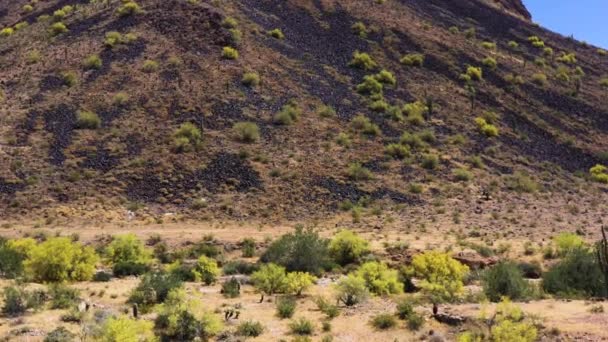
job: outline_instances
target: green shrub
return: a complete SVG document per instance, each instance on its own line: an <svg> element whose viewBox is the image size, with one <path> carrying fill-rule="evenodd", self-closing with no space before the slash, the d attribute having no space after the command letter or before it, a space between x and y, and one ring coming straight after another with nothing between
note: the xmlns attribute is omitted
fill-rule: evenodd
<svg viewBox="0 0 608 342"><path fill-rule="evenodd" d="M354 273L355 277L363 279L368 290L372 293L378 295L398 294L403 292L403 285L399 280L398 272L395 270L391 270L385 263L377 262L366 262L357 269Z"/></svg>
<svg viewBox="0 0 608 342"><path fill-rule="evenodd" d="M408 188L409 192L413 193L414 194L421 194L423 191L424 193L424 187L422 184L416 183L410 183Z"/></svg>
<svg viewBox="0 0 608 342"><path fill-rule="evenodd" d="M156 72L159 68L159 63L153 60L145 60L142 66L142 71L146 73L152 73Z"/></svg>
<svg viewBox="0 0 608 342"><path fill-rule="evenodd" d="M174 149L178 152L188 152L196 149L200 146L202 139L202 134L201 130L192 123L187 122L182 124L181 124L179 128L174 132L173 137L173 145Z"/></svg>
<svg viewBox="0 0 608 342"><path fill-rule="evenodd" d="M229 261L223 265L223 272L225 275L244 274L250 274L258 270L259 266L253 263L250 263L240 260L236 261Z"/></svg>
<svg viewBox="0 0 608 342"><path fill-rule="evenodd" d="M34 9L34 8L31 4L27 4L23 6L22 9L23 12L26 13L32 12Z"/></svg>
<svg viewBox="0 0 608 342"><path fill-rule="evenodd" d="M413 313L407 317L407 325L408 329L413 331L417 331L423 326L424 322L424 318L420 315L416 313Z"/></svg>
<svg viewBox="0 0 608 342"><path fill-rule="evenodd" d="M48 282L79 281L84 281L92 279L98 258L93 249L89 247L85 247L76 242L72 242L69 238L58 237L56 238L51 238L37 245L29 252L28 259L24 261L25 272L28 277L35 281Z"/></svg>
<svg viewBox="0 0 608 342"><path fill-rule="evenodd" d="M126 316L120 316L118 317L112 317L108 318L100 329L99 338L100 341L123 341L127 342L144 341L154 341L155 338L153 328L153 323L146 320L142 320L132 319Z"/></svg>
<svg viewBox="0 0 608 342"><path fill-rule="evenodd" d="M34 50L29 51L26 58L28 64L35 64L41 61L42 57L42 55L39 50L34 49Z"/></svg>
<svg viewBox="0 0 608 342"><path fill-rule="evenodd" d="M454 176L457 181L466 182L470 181L473 177L473 175L471 172L464 168L457 168L452 170L452 172Z"/></svg>
<svg viewBox="0 0 608 342"><path fill-rule="evenodd" d="M538 191L539 187L538 183L537 183L528 175L518 171L513 174L505 177L505 181L507 189L512 190L517 192L532 193Z"/></svg>
<svg viewBox="0 0 608 342"><path fill-rule="evenodd" d="M605 279L597 262L594 252L583 248L578 248L568 253L563 260L551 267L543 276L543 288L546 292L566 297L587 297L591 296L598 297L606 296L606 288Z"/></svg>
<svg viewBox="0 0 608 342"><path fill-rule="evenodd" d="M554 55L554 51L553 49L549 47L545 47L543 50L543 55L547 57L552 57Z"/></svg>
<svg viewBox="0 0 608 342"><path fill-rule="evenodd" d="M100 69L102 66L102 61L99 55L94 54L88 57L83 61L83 65L85 69Z"/></svg>
<svg viewBox="0 0 608 342"><path fill-rule="evenodd" d="M372 179L373 176L371 171L358 162L355 162L348 165L347 174L349 178L355 181L363 181Z"/></svg>
<svg viewBox="0 0 608 342"><path fill-rule="evenodd" d="M57 23L53 23L50 28L50 31L53 36L56 36L61 34L66 33L69 31L67 27L64 23L60 22L55 22Z"/></svg>
<svg viewBox="0 0 608 342"><path fill-rule="evenodd" d="M15 23L14 29L17 31L21 30L29 26L29 23L25 21L23 21L16 24Z"/></svg>
<svg viewBox="0 0 608 342"><path fill-rule="evenodd" d="M396 84L396 78L393 73L387 70L383 69L373 77L381 83L387 85L395 86Z"/></svg>
<svg viewBox="0 0 608 342"><path fill-rule="evenodd" d="M318 297L316 298L315 299L315 303L320 311L324 314L325 314L328 319L332 319L338 316L340 312L340 311L337 305L331 304L328 300L323 297Z"/></svg>
<svg viewBox="0 0 608 342"><path fill-rule="evenodd" d="M574 53L562 53L560 57L557 58L557 61L561 63L568 64L576 64L577 62L576 54Z"/></svg>
<svg viewBox="0 0 608 342"><path fill-rule="evenodd" d="M381 82L377 80L375 76L369 75L365 75L362 83L358 84L356 88L357 92L361 94L368 95L381 94L383 91L383 86Z"/></svg>
<svg viewBox="0 0 608 342"><path fill-rule="evenodd" d="M222 27L230 29L231 28L235 28L238 26L238 22L235 18L231 17L226 17L222 22Z"/></svg>
<svg viewBox="0 0 608 342"><path fill-rule="evenodd" d="M351 230L341 230L334 236L329 245L329 252L332 257L338 264L345 265L359 262L361 258L370 253L369 243Z"/></svg>
<svg viewBox="0 0 608 342"><path fill-rule="evenodd" d="M272 243L259 259L266 263L270 262L284 266L290 272L297 271L318 274L330 265L330 258L328 248L329 240L320 237L318 233L311 228L304 228L301 226L297 226L294 232L283 235Z"/></svg>
<svg viewBox="0 0 608 342"><path fill-rule="evenodd" d="M351 120L351 124L354 129L363 133L367 135L374 136L380 134L380 129L376 124L372 123L370 119L362 114L358 114Z"/></svg>
<svg viewBox="0 0 608 342"><path fill-rule="evenodd" d="M263 294L272 295L276 293L280 293L285 290L286 282L285 283L286 275L285 268L273 263L269 263L261 266L259 270L254 272L251 277L251 282L256 289Z"/></svg>
<svg viewBox="0 0 608 342"><path fill-rule="evenodd" d="M117 9L117 13L120 17L124 17L133 15L138 14L142 12L141 7L134 1L123 1L123 4Z"/></svg>
<svg viewBox="0 0 608 342"><path fill-rule="evenodd" d="M419 125L423 124L425 120L424 115L428 113L428 107L423 102L419 101L414 102L410 103L404 105L403 110L407 115L406 121L410 124L415 125Z"/></svg>
<svg viewBox="0 0 608 342"><path fill-rule="evenodd" d="M23 289L16 287L10 286L4 288L3 293L3 302L2 313L7 316L12 317L21 315L25 313L28 308L28 293Z"/></svg>
<svg viewBox="0 0 608 342"><path fill-rule="evenodd" d="M14 29L10 27L7 27L0 30L0 37L8 37L14 34Z"/></svg>
<svg viewBox="0 0 608 342"><path fill-rule="evenodd" d="M527 282L523 277L521 271L515 263L503 261L485 271L483 275L483 282L484 292L488 299L494 302L499 302L503 296L515 300L525 299L529 291L529 287Z"/></svg>
<svg viewBox="0 0 608 342"><path fill-rule="evenodd" d="M369 54L357 51L353 53L353 58L349 64L349 66L362 69L365 70L371 70L376 68L377 64L372 58Z"/></svg>
<svg viewBox="0 0 608 342"><path fill-rule="evenodd" d="M532 75L532 81L538 85L541 86L546 86L548 82L547 76L545 74L541 73L536 73Z"/></svg>
<svg viewBox="0 0 608 342"><path fill-rule="evenodd" d="M592 180L597 182L602 183L608 184L608 167L607 169L604 165L598 164L596 165L590 169L590 172Z"/></svg>
<svg viewBox="0 0 608 342"><path fill-rule="evenodd" d="M287 296L282 296L277 300L276 304L277 316L281 318L291 318L295 312L296 306L297 305L296 301L293 297Z"/></svg>
<svg viewBox="0 0 608 342"><path fill-rule="evenodd" d="M257 73L253 72L245 72L243 76L241 82L243 85L251 87L258 86L260 83L260 77Z"/></svg>
<svg viewBox="0 0 608 342"><path fill-rule="evenodd" d="M215 283L220 274L221 273L216 261L203 255L198 258L196 266L193 270L195 276L195 280L203 282L206 286Z"/></svg>
<svg viewBox="0 0 608 342"><path fill-rule="evenodd" d="M553 238L553 241L557 248L557 252L559 256L565 256L569 253L580 248L584 248L585 244L584 240L579 236L573 233L566 232L562 232Z"/></svg>
<svg viewBox="0 0 608 342"><path fill-rule="evenodd" d="M481 117L476 117L475 122L477 126L479 131L484 135L489 138L498 136L499 132L498 128L494 125L487 122L487 120Z"/></svg>
<svg viewBox="0 0 608 342"><path fill-rule="evenodd" d="M409 66L422 67L424 63L425 57L423 54L415 53L411 53L413 54L408 54L404 56L400 59L400 63L404 65Z"/></svg>
<svg viewBox="0 0 608 342"><path fill-rule="evenodd" d="M369 295L369 291L366 286L366 282L364 279L353 274L347 276L340 279L336 285L336 294L338 301L342 303L347 306L352 306L362 302L366 300Z"/></svg>
<svg viewBox="0 0 608 342"><path fill-rule="evenodd" d="M310 320L303 318L299 318L294 320L289 323L289 326L291 333L298 335L312 335L314 332L314 325Z"/></svg>
<svg viewBox="0 0 608 342"><path fill-rule="evenodd" d="M23 275L24 267L23 263L27 258L32 249L34 248L37 243L34 239L28 238L12 240L7 240L0 237L0 276L7 278L15 278Z"/></svg>
<svg viewBox="0 0 608 342"><path fill-rule="evenodd" d="M295 101L292 100L285 104L282 108L274 117L275 124L282 125L289 125L298 120L302 113L301 109L299 107Z"/></svg>
<svg viewBox="0 0 608 342"><path fill-rule="evenodd" d="M250 258L254 256L255 254L256 249L256 245L255 240L254 240L250 238L246 238L241 241L242 250L242 256L245 258Z"/></svg>
<svg viewBox="0 0 608 342"><path fill-rule="evenodd" d="M396 318L391 314L386 313L382 314L379 314L373 317L370 323L374 327L379 330L385 330L390 329L395 327L397 323Z"/></svg>
<svg viewBox="0 0 608 342"><path fill-rule="evenodd" d="M433 154L426 154L422 156L421 166L424 168L429 170L433 170L437 168L439 164L439 158L437 155Z"/></svg>
<svg viewBox="0 0 608 342"><path fill-rule="evenodd" d="M61 74L61 77L64 85L68 87L72 87L76 85L78 82L78 78L76 74L72 71L66 71Z"/></svg>
<svg viewBox="0 0 608 342"><path fill-rule="evenodd" d="M235 298L239 296L240 294L240 288L241 286L239 282L236 278L232 277L231 279L226 281L222 283L222 287L221 292L225 298Z"/></svg>
<svg viewBox="0 0 608 342"><path fill-rule="evenodd" d="M482 64L486 67L492 70L496 69L497 65L498 65L496 59L495 59L491 57L487 57L482 60Z"/></svg>
<svg viewBox="0 0 608 342"><path fill-rule="evenodd" d="M483 78L483 73L481 68L480 67L468 66L466 71L466 75L472 80L477 81L481 81Z"/></svg>
<svg viewBox="0 0 608 342"><path fill-rule="evenodd" d="M262 334L264 330L263 326L260 322L256 321L246 321L242 323L237 327L237 329L236 334L240 336L252 337L256 337Z"/></svg>
<svg viewBox="0 0 608 342"><path fill-rule="evenodd" d="M411 155L411 151L409 147L410 146L395 143L391 143L385 147L385 153L392 157L396 159L403 159L410 156Z"/></svg>
<svg viewBox="0 0 608 342"><path fill-rule="evenodd" d="M49 288L49 295L51 299L51 309L67 309L72 307L76 305L80 299L79 295L79 291L61 284L52 284Z"/></svg>
<svg viewBox="0 0 608 342"><path fill-rule="evenodd" d="M258 141L260 137L260 131L258 125L252 122L237 122L233 127L233 131L237 140L244 143L253 143Z"/></svg>
<svg viewBox="0 0 608 342"><path fill-rule="evenodd" d="M238 51L234 48L233 47L225 46L222 51L222 57L225 59L231 60L235 60L238 59L239 55Z"/></svg>
<svg viewBox="0 0 608 342"><path fill-rule="evenodd" d="M118 32L114 31L110 31L105 34L104 45L109 48L113 48L120 45L128 44L136 40L137 36L131 33L128 33L124 35Z"/></svg>
<svg viewBox="0 0 608 342"><path fill-rule="evenodd" d="M145 248L143 242L139 240L135 234L131 233L129 234L115 236L110 244L106 247L105 252L109 261L113 266L114 276L120 276L139 275L146 272L151 262L151 252Z"/></svg>
<svg viewBox="0 0 608 342"><path fill-rule="evenodd" d="M417 278L421 281L417 286L430 298L433 303L439 303L445 301L452 301L460 294L463 288L463 282L464 278L468 272L468 267L454 259L447 254L435 251L428 251L414 256L411 265L407 270L408 276Z"/></svg>
<svg viewBox="0 0 608 342"><path fill-rule="evenodd" d="M452 34L458 34L460 33L460 29L456 26L452 26L447 30Z"/></svg>
<svg viewBox="0 0 608 342"><path fill-rule="evenodd" d="M57 327L57 328L48 333L45 337L43 341L44 342L71 342L75 341L76 335L72 333L64 327Z"/></svg>
<svg viewBox="0 0 608 342"><path fill-rule="evenodd" d="M484 49L491 50L496 50L497 46L496 43L487 41L483 41L481 45Z"/></svg>
<svg viewBox="0 0 608 342"><path fill-rule="evenodd" d="M365 24L363 22L359 21L354 24L351 27L352 32L362 38L366 38L367 36L367 28Z"/></svg>
<svg viewBox="0 0 608 342"><path fill-rule="evenodd" d="M315 283L316 278L308 273L304 272L296 272L298 271L288 273L285 279L285 292L290 294L294 294L299 296L307 289Z"/></svg>
<svg viewBox="0 0 608 342"><path fill-rule="evenodd" d="M156 272L146 273L141 279L137 287L132 291L128 301L131 303L138 304L144 311L152 306L156 304L163 303L166 299L170 291L181 287L182 283L178 278L171 274L165 272L157 271Z"/></svg>
<svg viewBox="0 0 608 342"><path fill-rule="evenodd" d="M476 34L476 29L473 27L470 28L465 30L464 32L467 39L471 39L475 38Z"/></svg>
<svg viewBox="0 0 608 342"><path fill-rule="evenodd" d="M401 137L400 139L400 143L404 145L408 146L412 149L418 149L427 146L426 142L422 139L421 135L417 133L413 134L408 132L404 132Z"/></svg>
<svg viewBox="0 0 608 342"><path fill-rule="evenodd" d="M277 28L274 29L267 32L267 34L271 37L282 40L283 38L284 40L285 36L281 29Z"/></svg>
<svg viewBox="0 0 608 342"><path fill-rule="evenodd" d="M397 302L397 315L400 319L404 320L408 318L411 315L415 313L411 300L407 299L408 298L403 298Z"/></svg>

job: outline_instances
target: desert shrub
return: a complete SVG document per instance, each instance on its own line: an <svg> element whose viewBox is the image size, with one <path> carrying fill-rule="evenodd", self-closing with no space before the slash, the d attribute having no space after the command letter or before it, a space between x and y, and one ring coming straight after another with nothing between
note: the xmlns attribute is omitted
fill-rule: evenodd
<svg viewBox="0 0 608 342"><path fill-rule="evenodd" d="M476 37L476 29L474 27L470 27L464 31L465 37L468 39L472 39Z"/></svg>
<svg viewBox="0 0 608 342"><path fill-rule="evenodd" d="M602 78L599 83L600 87L604 89L608 89L608 78Z"/></svg>
<svg viewBox="0 0 608 342"><path fill-rule="evenodd" d="M367 36L367 28L365 24L363 22L359 21L354 24L351 27L352 32L362 38L366 38Z"/></svg>
<svg viewBox="0 0 608 342"><path fill-rule="evenodd" d="M396 319L392 314L384 313L383 314L379 314L373 317L370 323L375 328L379 330L385 330L390 329L395 327L397 323Z"/></svg>
<svg viewBox="0 0 608 342"><path fill-rule="evenodd" d="M318 274L330 264L330 258L328 248L329 240L320 237L318 233L311 228L306 229L301 226L297 226L294 232L283 235L272 243L260 258L261 261L267 263L271 262L286 267L287 270L291 272L295 271L306 272L313 274Z"/></svg>
<svg viewBox="0 0 608 342"><path fill-rule="evenodd" d="M547 76L545 74L541 73L536 73L532 75L532 81L536 84L540 86L546 86L548 82Z"/></svg>
<svg viewBox="0 0 608 342"><path fill-rule="evenodd" d="M532 342L537 340L538 333L536 327L531 323L524 320L523 312L518 308L505 299L497 306L496 313L494 320L494 324L491 328L491 340L497 342L509 342L513 341L524 342Z"/></svg>
<svg viewBox="0 0 608 342"><path fill-rule="evenodd" d="M316 278L308 273L304 272L296 272L298 271L288 273L285 279L285 292L290 294L294 294L299 296L307 289L313 285L316 280Z"/></svg>
<svg viewBox="0 0 608 342"><path fill-rule="evenodd" d="M378 295L398 294L403 292L403 285L399 280L399 276L397 270L391 270L385 263L379 262L367 262L362 265L354 272L354 276L363 279L368 290L372 293Z"/></svg>
<svg viewBox="0 0 608 342"><path fill-rule="evenodd" d="M424 325L424 319L421 315L417 313L414 313L410 315L406 318L408 330L417 331Z"/></svg>
<svg viewBox="0 0 608 342"><path fill-rule="evenodd" d="M230 29L231 28L235 28L238 26L238 22L235 18L231 17L225 17L221 24L222 26L222 27Z"/></svg>
<svg viewBox="0 0 608 342"><path fill-rule="evenodd" d="M392 86L396 85L396 78L393 73L387 70L383 69L378 73L374 76L376 80L383 84Z"/></svg>
<svg viewBox="0 0 608 342"><path fill-rule="evenodd" d="M458 34L460 33L460 29L456 26L453 26L449 27L448 31L452 34Z"/></svg>
<svg viewBox="0 0 608 342"><path fill-rule="evenodd" d="M246 86L253 87L259 85L261 81L260 78L259 74L258 74L254 72L248 72L244 73L242 78L241 83Z"/></svg>
<svg viewBox="0 0 608 342"><path fill-rule="evenodd" d="M68 87L72 87L76 85L78 82L78 76L72 71L61 72L61 78L64 85Z"/></svg>
<svg viewBox="0 0 608 342"><path fill-rule="evenodd" d="M383 86L381 82L377 80L375 76L371 75L366 75L363 80L364 81L356 86L356 91L361 94L368 95L381 94L383 91Z"/></svg>
<svg viewBox="0 0 608 342"><path fill-rule="evenodd" d="M101 125L101 120L97 114L91 111L82 110L77 113L76 124L76 129L98 129Z"/></svg>
<svg viewBox="0 0 608 342"><path fill-rule="evenodd" d="M424 168L429 170L433 170L437 168L439 164L439 158L437 155L433 154L426 154L422 156L421 165Z"/></svg>
<svg viewBox="0 0 608 342"><path fill-rule="evenodd" d="M425 57L423 54L415 53L411 53L413 54L408 54L404 56L400 59L400 63L404 65L409 66L422 67L424 63Z"/></svg>
<svg viewBox="0 0 608 342"><path fill-rule="evenodd" d="M496 69L497 65L498 65L496 59L495 59L491 57L487 57L482 60L482 64L486 67L492 70Z"/></svg>
<svg viewBox="0 0 608 342"><path fill-rule="evenodd" d="M471 80L476 81L481 81L483 78L483 73L481 68L480 67L468 66L466 70L466 74Z"/></svg>
<svg viewBox="0 0 608 342"><path fill-rule="evenodd" d="M296 307L297 305L296 301L293 297L287 296L281 296L276 302L277 316L281 318L291 318L295 312Z"/></svg>
<svg viewBox="0 0 608 342"><path fill-rule="evenodd" d="M594 181L608 184L608 167L607 169L604 165L598 164L593 167L590 170L591 177Z"/></svg>
<svg viewBox="0 0 608 342"><path fill-rule="evenodd" d="M302 113L302 111L299 107L295 101L292 100L285 104L279 112L275 114L274 119L274 123L280 125L289 125L298 120Z"/></svg>
<svg viewBox="0 0 608 342"><path fill-rule="evenodd" d="M407 274L420 280L419 286L426 295L435 303L454 300L462 291L464 278L469 271L468 267L454 259L447 254L435 251L427 251L413 257L411 265L407 270Z"/></svg>
<svg viewBox="0 0 608 342"><path fill-rule="evenodd" d="M98 271L100 272L96 272L92 280L96 282L109 282L112 278L112 274L104 271Z"/></svg>
<svg viewBox="0 0 608 342"><path fill-rule="evenodd" d="M72 333L64 327L57 327L57 328L48 333L45 337L43 341L44 342L71 342L75 340L76 336L76 335Z"/></svg>
<svg viewBox="0 0 608 342"><path fill-rule="evenodd" d="M225 58L223 59L234 60L238 59L239 55L238 50L237 50L234 48L229 46L225 46L222 50L222 57Z"/></svg>
<svg viewBox="0 0 608 342"><path fill-rule="evenodd" d="M200 146L202 139L202 134L201 130L192 123L188 122L182 124L173 134L173 147L175 151L180 152L188 152L192 150L196 149Z"/></svg>
<svg viewBox="0 0 608 342"><path fill-rule="evenodd" d="M256 123L250 122L237 122L233 127L233 131L235 136L238 141L246 143L253 143L259 140L260 134L259 128Z"/></svg>
<svg viewBox="0 0 608 342"><path fill-rule="evenodd" d="M159 64L157 61L151 60L145 60L142 66L142 71L146 73L153 73L159 70Z"/></svg>
<svg viewBox="0 0 608 342"><path fill-rule="evenodd" d="M562 232L553 238L553 241L557 248L557 252L559 256L564 256L573 251L584 247L585 243L583 239L579 236L573 233L566 232Z"/></svg>
<svg viewBox="0 0 608 342"><path fill-rule="evenodd" d="M403 159L410 156L411 155L411 151L409 147L410 146L395 143L391 143L385 147L385 153L395 159Z"/></svg>
<svg viewBox="0 0 608 342"><path fill-rule="evenodd" d="M10 27L6 27L1 30L0 31L0 37L8 37L14 34L14 29Z"/></svg>
<svg viewBox="0 0 608 342"><path fill-rule="evenodd" d="M321 106L317 108L317 112L320 117L325 118L335 117L336 115L336 111L333 107L326 105L321 105Z"/></svg>
<svg viewBox="0 0 608 342"><path fill-rule="evenodd" d="M110 31L105 34L104 45L109 48L114 48L121 45L128 44L136 40L137 40L137 35L130 33L124 34L124 35L116 31Z"/></svg>
<svg viewBox="0 0 608 342"><path fill-rule="evenodd" d="M294 320L289 323L289 326L291 333L298 335L312 335L314 331L314 324L309 320L305 318L299 318Z"/></svg>
<svg viewBox="0 0 608 342"><path fill-rule="evenodd" d="M254 240L250 238L246 238L241 241L242 252L242 256L246 258L250 258L254 256L255 254L256 249L256 245L255 240Z"/></svg>
<svg viewBox="0 0 608 342"><path fill-rule="evenodd" d="M468 170L464 168L457 168L452 170L452 172L454 176L457 181L466 182L470 181L473 177L473 174Z"/></svg>
<svg viewBox="0 0 608 342"><path fill-rule="evenodd" d="M58 238L51 238L33 247L24 263L25 271L26 275L34 281L49 282L78 281L84 281L92 279L98 258L93 249L89 247L84 247L79 243L73 242L68 238L56 237Z"/></svg>
<svg viewBox="0 0 608 342"><path fill-rule="evenodd" d="M274 29L267 32L267 34L271 37L282 40L283 38L284 40L285 36L281 29L277 28Z"/></svg>
<svg viewBox="0 0 608 342"><path fill-rule="evenodd" d="M256 321L246 321L242 323L237 327L237 329L236 334L240 336L251 337L256 337L262 334L264 330L264 327L260 322Z"/></svg>
<svg viewBox="0 0 608 342"><path fill-rule="evenodd" d="M120 17L124 17L134 15L142 12L142 10L140 6L134 1L123 1L123 4L117 9L117 13Z"/></svg>
<svg viewBox="0 0 608 342"><path fill-rule="evenodd" d="M198 258L196 266L193 270L196 280L202 282L206 285L214 284L221 273L216 261L203 255Z"/></svg>
<svg viewBox="0 0 608 342"><path fill-rule="evenodd" d="M397 314L398 318L403 320L407 319L410 315L415 314L415 312L411 300L407 298L403 298L397 302Z"/></svg>
<svg viewBox="0 0 608 342"><path fill-rule="evenodd" d="M128 301L132 303L140 305L144 310L155 304L163 303L171 290L182 287L182 283L178 278L171 274L159 271L155 271L144 275L141 279L137 287L132 291Z"/></svg>
<svg viewBox="0 0 608 342"><path fill-rule="evenodd" d="M369 295L369 291L366 286L366 282L364 279L353 274L347 276L340 279L336 285L336 292L337 300L343 303L347 306L352 306L362 302L366 300Z"/></svg>
<svg viewBox="0 0 608 342"><path fill-rule="evenodd" d="M368 180L372 178L372 174L370 170L361 164L357 162L355 162L348 165L347 174L349 178L355 181L363 181Z"/></svg>
<svg viewBox="0 0 608 342"><path fill-rule="evenodd" d="M361 258L370 253L369 243L354 232L350 230L341 230L333 237L329 245L329 252L335 262L341 265L360 262Z"/></svg>
<svg viewBox="0 0 608 342"><path fill-rule="evenodd" d="M512 85L521 85L525 84L525 81L523 77L519 75L511 74L507 74L505 77L505 81Z"/></svg>
<svg viewBox="0 0 608 342"><path fill-rule="evenodd" d="M15 278L21 276L24 270L23 262L27 259L28 255L37 243L34 239L28 238L13 240L7 240L0 237L0 276L7 278Z"/></svg>
<svg viewBox="0 0 608 342"><path fill-rule="evenodd" d="M235 298L239 296L240 294L240 285L239 281L235 278L234 277L229 280L223 282L221 292L225 298Z"/></svg>
<svg viewBox="0 0 608 342"><path fill-rule="evenodd" d="M376 68L377 64L369 54L357 51L353 53L353 58L349 64L347 64L351 67L357 68L365 70L371 70Z"/></svg>
<svg viewBox="0 0 608 342"><path fill-rule="evenodd" d="M542 268L539 262L538 261L534 261L532 262L521 262L517 264L517 266L521 272L524 278L531 278L535 279L540 277L542 274Z"/></svg>
<svg viewBox="0 0 608 342"><path fill-rule="evenodd" d="M51 299L51 309L67 309L74 306L80 300L79 295L79 291L77 290L61 284L53 284L49 287L49 291L48 293Z"/></svg>
<svg viewBox="0 0 608 342"><path fill-rule="evenodd" d="M55 22L57 23L53 23L50 28L50 31L53 36L56 36L65 33L69 31L67 27L64 23L60 22Z"/></svg>
<svg viewBox="0 0 608 342"><path fill-rule="evenodd" d="M481 45L484 49L491 50L495 50L497 46L496 43L487 41L485 41L481 43Z"/></svg>
<svg viewBox="0 0 608 342"><path fill-rule="evenodd" d="M240 260L236 261L229 261L223 265L223 273L227 275L242 274L250 274L258 270L259 266L253 263L250 263Z"/></svg>
<svg viewBox="0 0 608 342"><path fill-rule="evenodd" d="M12 317L21 315L25 313L28 308L28 293L23 289L16 287L12 286L4 287L3 294L3 302L2 313L7 316Z"/></svg>
<svg viewBox="0 0 608 342"><path fill-rule="evenodd" d="M323 297L319 297L315 298L315 303L320 311L324 314L325 314L328 319L332 319L338 316L340 312L338 306L331 303L326 299Z"/></svg>
<svg viewBox="0 0 608 342"><path fill-rule="evenodd" d="M499 131L497 127L494 125L487 122L487 120L481 117L477 117L475 120L477 127L480 132L481 133L487 137L495 137L499 135Z"/></svg>
<svg viewBox="0 0 608 342"><path fill-rule="evenodd" d="M404 132L400 138L400 143L413 149L418 149L426 146L427 144L422 138L420 134L413 134L408 132Z"/></svg>
<svg viewBox="0 0 608 342"><path fill-rule="evenodd" d="M594 252L583 248L578 248L569 252L561 261L550 268L543 276L543 288L546 292L560 296L569 297L581 297L595 296L600 297L606 295L606 287L604 283L605 279L597 262Z"/></svg>
<svg viewBox="0 0 608 342"><path fill-rule="evenodd" d="M153 323L149 321L143 320L132 319L126 316L120 316L118 317L111 317L106 320L99 333L99 340L102 341L115 342L119 341L130 342L151 342L155 340L153 328Z"/></svg>
<svg viewBox="0 0 608 342"><path fill-rule="evenodd" d="M151 262L151 252L144 246L143 242L139 240L135 234L130 233L130 234L115 236L110 244L106 247L105 252L110 262L113 266L114 275L119 276L138 275L146 272Z"/></svg>
<svg viewBox="0 0 608 342"><path fill-rule="evenodd" d="M484 293L486 294L487 298L494 302L500 301L502 297L507 297L514 300L524 299L528 294L528 283L523 277L521 271L515 263L511 262L501 262L485 271L483 277L483 281Z"/></svg>
<svg viewBox="0 0 608 342"><path fill-rule="evenodd" d="M268 264L262 265L259 270L254 272L251 277L251 281L256 289L263 294L271 295L285 291L286 283L286 272L284 267L269 262Z"/></svg>
<svg viewBox="0 0 608 342"><path fill-rule="evenodd" d="M35 64L41 61L42 57L42 55L39 50L34 49L34 50L29 51L26 57L27 63L30 64Z"/></svg>
<svg viewBox="0 0 608 342"><path fill-rule="evenodd" d="M576 64L577 62L576 54L574 53L562 53L561 56L556 59L557 61L562 63L571 65L572 64Z"/></svg>
<svg viewBox="0 0 608 342"><path fill-rule="evenodd" d="M21 30L29 26L29 23L25 21L23 21L16 24L15 23L14 29L17 31Z"/></svg>
<svg viewBox="0 0 608 342"><path fill-rule="evenodd" d="M513 174L505 177L505 184L507 189L518 192L528 193L532 193L538 191L539 187L538 183L537 183L528 175L521 172L517 171Z"/></svg>
<svg viewBox="0 0 608 342"><path fill-rule="evenodd" d="M424 123L424 115L428 113L428 107L422 101L416 101L411 103L405 104L403 107L403 112L407 113L406 121L410 124L415 125L420 125Z"/></svg>
<svg viewBox="0 0 608 342"><path fill-rule="evenodd" d="M102 66L102 60L99 56L95 54L88 57L83 61L83 65L85 69L100 69Z"/></svg>
<svg viewBox="0 0 608 342"><path fill-rule="evenodd" d="M372 123L370 119L362 114L357 114L351 121L351 125L354 129L363 133L370 136L375 136L380 134L380 128L376 124Z"/></svg>

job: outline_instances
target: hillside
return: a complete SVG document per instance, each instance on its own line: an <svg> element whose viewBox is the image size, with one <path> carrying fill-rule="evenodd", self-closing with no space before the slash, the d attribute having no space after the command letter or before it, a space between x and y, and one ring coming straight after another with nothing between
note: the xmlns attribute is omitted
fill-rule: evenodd
<svg viewBox="0 0 608 342"><path fill-rule="evenodd" d="M194 218L268 219L281 220L331 217L352 203L368 207L428 209L428 204L447 201L466 216L475 209L474 199L484 193L500 202L529 203L552 212L551 205L601 200L606 187L589 179L589 168L605 162L608 149L608 109L600 80L608 74L608 57L595 47L558 35L532 23L524 6L518 0L475 0L353 1L347 0L139 1L133 12L119 1L39 1L28 9L28 1L1 1L0 27L19 28L0 37L0 74L2 94L0 130L0 209L6 218L93 217L103 219L123 218L126 209L152 218L170 212ZM372 66L351 65L355 51L368 54ZM480 66L482 79L462 80L468 66ZM386 69L385 78L357 89L367 75L375 75ZM221 52L228 46L235 47L239 58L230 59ZM243 82L244 73L250 73L249 86ZM233 128L238 122L250 122L249 126ZM416 54L423 56L422 66L417 66Z"/></svg>

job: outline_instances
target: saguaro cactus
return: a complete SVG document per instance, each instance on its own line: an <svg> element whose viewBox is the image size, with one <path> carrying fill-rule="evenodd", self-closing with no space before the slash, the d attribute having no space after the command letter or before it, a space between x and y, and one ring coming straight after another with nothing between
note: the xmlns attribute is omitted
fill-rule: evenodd
<svg viewBox="0 0 608 342"><path fill-rule="evenodd" d="M598 262L603 273L605 278L605 285L607 290L606 295L608 298L608 242L606 230L606 226L601 228L602 235L602 239L597 243L596 250L597 254Z"/></svg>

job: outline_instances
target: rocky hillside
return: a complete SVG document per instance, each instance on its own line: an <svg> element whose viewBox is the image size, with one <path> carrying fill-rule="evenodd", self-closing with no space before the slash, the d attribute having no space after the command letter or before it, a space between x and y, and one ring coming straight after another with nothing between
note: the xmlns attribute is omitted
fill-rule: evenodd
<svg viewBox="0 0 608 342"><path fill-rule="evenodd" d="M391 205L396 208L436 203L465 193L503 199L515 196L532 196L529 201L548 202L527 193L546 193L555 198L578 190L587 195L606 188L597 181L608 178L600 166L592 176L589 169L608 160L608 107L606 99L607 52L538 27L520 0L139 0L134 1L42 0L0 0L0 212L3 217L80 216L129 211L154 213L179 212L191 217L274 218L324 217L345 209Z"/></svg>

